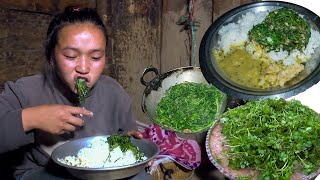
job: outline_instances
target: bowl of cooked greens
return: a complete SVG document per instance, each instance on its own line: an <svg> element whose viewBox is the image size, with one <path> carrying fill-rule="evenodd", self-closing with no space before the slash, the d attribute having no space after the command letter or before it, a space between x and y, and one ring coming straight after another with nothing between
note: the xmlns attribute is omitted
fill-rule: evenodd
<svg viewBox="0 0 320 180"><path fill-rule="evenodd" d="M117 179L132 177L142 171L143 171L149 161L154 159L160 151L158 146L152 141L145 139L136 139L126 135L116 135L94 136L70 141L57 147L52 153L51 157L54 162L67 170L73 176L77 178L94 180Z"/></svg>
<svg viewBox="0 0 320 180"><path fill-rule="evenodd" d="M260 179L313 179L320 173L319 140L320 127L319 125L320 117L318 113L297 100L286 101L284 98L276 99L269 98L258 101L250 100L245 104L229 110L222 114L219 119L215 122L207 133L206 142L206 150L209 158L213 165L225 175L231 179L249 179L253 180Z"/></svg>
<svg viewBox="0 0 320 180"><path fill-rule="evenodd" d="M227 12L218 18L207 30L201 41L199 56L200 66L206 80L210 83L214 84L217 88L231 96L241 99L257 99L270 97L287 98L302 92L318 82L320 79L320 35L319 31L320 27L320 18L313 12L301 6L290 3L278 1L261 1L242 5Z"/></svg>
<svg viewBox="0 0 320 180"><path fill-rule="evenodd" d="M141 77L141 83L145 85L146 88L142 97L142 109L148 116L151 120L165 129L187 134L203 132L208 130L218 116L225 110L227 102L227 95L216 88L216 87L208 83L204 77L199 67L189 66L187 67L177 68L162 74L159 74L157 69L153 67L146 68ZM157 76L147 83L144 79L144 77L148 72L153 72Z"/></svg>

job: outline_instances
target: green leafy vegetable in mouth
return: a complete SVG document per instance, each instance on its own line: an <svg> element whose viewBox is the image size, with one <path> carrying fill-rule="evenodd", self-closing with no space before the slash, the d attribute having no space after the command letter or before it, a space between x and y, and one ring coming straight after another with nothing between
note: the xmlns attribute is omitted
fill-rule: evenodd
<svg viewBox="0 0 320 180"><path fill-rule="evenodd" d="M264 47L269 51L275 51L286 50L290 53L292 50L297 49L302 51L304 47L308 44L311 33L311 27L309 23L301 17L293 10L289 8L282 8L271 12L267 15L266 19L261 23L254 26L249 32L249 39L257 42Z"/></svg>
<svg viewBox="0 0 320 180"><path fill-rule="evenodd" d="M212 124L220 113L224 95L216 88L214 86L202 83L184 82L170 87L165 93L158 104L156 110L156 117L155 121L160 125L166 129L173 130L179 132L189 133L203 131L208 129Z"/></svg>
<svg viewBox="0 0 320 180"><path fill-rule="evenodd" d="M266 99L258 101L250 101L244 105L230 110L221 115L220 121L222 125L222 132L226 139L224 143L230 148L224 152L228 156L229 165L235 169L246 168L251 168L261 172L260 179L289 179L294 172L301 172L308 175L317 170L320 166L320 143L319 139L320 133L320 117L318 113L308 107L303 105L298 100L287 101L283 99Z"/></svg>
<svg viewBox="0 0 320 180"><path fill-rule="evenodd" d="M85 80L80 78L78 80L77 78L76 85L75 83L78 95L78 97L80 105L83 105L89 93L89 87L87 85Z"/></svg>
<svg viewBox="0 0 320 180"><path fill-rule="evenodd" d="M115 149L115 148L120 147L120 148L122 152L127 152L125 151L131 150L135 156L137 160L138 161L142 161L144 156L144 154L140 151L139 151L138 147L134 146L131 141L131 137L128 135L121 135L116 134L109 136L107 139L108 145L109 143L110 152Z"/></svg>

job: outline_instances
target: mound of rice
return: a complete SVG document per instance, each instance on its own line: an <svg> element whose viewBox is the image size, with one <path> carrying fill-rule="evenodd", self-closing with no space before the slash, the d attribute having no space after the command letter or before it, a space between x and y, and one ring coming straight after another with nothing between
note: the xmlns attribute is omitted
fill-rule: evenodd
<svg viewBox="0 0 320 180"><path fill-rule="evenodd" d="M252 29L254 25L260 24L266 17L269 13L266 11L261 11L256 13L250 12L243 15L238 21L234 23L230 23L224 26L220 29L218 33L221 39L218 42L218 49L222 50L224 54L228 54L231 48L232 47L241 46L245 46L246 51L251 54L256 58L260 58L263 56L274 61L278 61L282 60L284 65L293 65L299 63L308 61L310 59L316 48L320 46L320 33L317 31L311 28L311 36L307 45L302 52L296 49L290 52L284 51L282 50L278 52L273 51L267 52L262 49L255 44L249 41L248 32Z"/></svg>
<svg viewBox="0 0 320 180"><path fill-rule="evenodd" d="M248 33L253 27L253 26L258 24L262 22L266 17L268 13L263 11L256 14L252 13L254 12L249 12L243 15L237 22L229 23L228 25L224 26L219 30L218 35L221 37L218 43L219 47L218 48L222 49L225 55L226 54L227 54L232 46L239 46L243 45L249 40Z"/></svg>
<svg viewBox="0 0 320 180"><path fill-rule="evenodd" d="M62 159L58 159L60 162L68 165L77 167L96 168L110 167L121 166L132 164L138 162L134 154L131 150L127 150L126 152L122 152L119 146L111 151L110 152L109 145L107 142L107 138L100 137L95 139L94 139L89 147L85 147L79 150L79 151L76 156L66 156L66 157ZM148 158L144 156L142 159L145 160Z"/></svg>

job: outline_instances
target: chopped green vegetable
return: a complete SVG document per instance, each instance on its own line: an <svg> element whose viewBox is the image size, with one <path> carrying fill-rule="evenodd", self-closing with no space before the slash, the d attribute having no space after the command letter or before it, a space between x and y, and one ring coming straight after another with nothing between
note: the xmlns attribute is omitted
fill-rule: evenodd
<svg viewBox="0 0 320 180"><path fill-rule="evenodd" d="M221 108L224 97L222 93L217 89L214 86L201 83L184 82L170 87L165 93L158 104L156 110L156 123L157 123L166 129L173 130L179 132L184 132L186 133L203 131L208 129L212 124L221 112Z"/></svg>
<svg viewBox="0 0 320 180"><path fill-rule="evenodd" d="M84 104L85 100L87 97L89 93L89 89L90 90L86 83L87 82L83 79L77 79L76 84L75 83L78 95L79 102L82 106Z"/></svg>
<svg viewBox="0 0 320 180"><path fill-rule="evenodd" d="M126 152L127 150L131 150L135 156L137 160L138 161L142 161L144 156L144 153L140 152L138 148L139 147L134 146L131 141L131 137L128 135L121 135L116 134L109 136L107 139L108 145L109 143L110 152L114 149L118 147L120 147L120 148L122 152Z"/></svg>
<svg viewBox="0 0 320 180"><path fill-rule="evenodd" d="M289 8L282 8L277 10L276 10L269 13L266 18L263 22L254 26L249 32L249 39L257 42L264 47L269 51L275 51L286 50L290 53L292 50L297 49L302 51L304 47L308 44L311 33L311 28L309 23L301 17L293 10Z"/></svg>
<svg viewBox="0 0 320 180"><path fill-rule="evenodd" d="M287 101L283 99L267 99L258 101L250 101L244 105L230 110L221 115L222 132L226 139L226 143L230 148L225 151L229 161L229 165L235 169L246 168L251 168L260 171L261 173L259 178L266 179L289 179L294 172L301 172L307 175L317 170L320 166L320 143L319 139L320 133L320 117L318 113L308 107L303 105L298 100Z"/></svg>

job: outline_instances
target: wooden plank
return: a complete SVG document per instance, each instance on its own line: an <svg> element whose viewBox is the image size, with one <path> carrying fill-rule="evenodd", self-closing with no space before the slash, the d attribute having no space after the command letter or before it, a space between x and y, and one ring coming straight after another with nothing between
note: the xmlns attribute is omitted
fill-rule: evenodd
<svg viewBox="0 0 320 180"><path fill-rule="evenodd" d="M107 54L107 61L106 66L104 72L104 74L112 77L116 79L115 67L113 61L113 38L111 37L112 35L112 4L111 0L97 0L97 10L101 17L104 22L105 26L107 30L108 37Z"/></svg>
<svg viewBox="0 0 320 180"><path fill-rule="evenodd" d="M85 1L81 0L1 0L0 7L1 8L13 9L21 11L28 11L41 13L50 14L55 14L64 10L65 7L71 5L82 7L88 7L95 8L96 6L96 0L89 0Z"/></svg>
<svg viewBox="0 0 320 180"><path fill-rule="evenodd" d="M204 0L198 0L196 1L195 2L195 17L199 19L200 21L200 26L197 30L196 35L196 39L197 51L196 49L197 57L197 66L201 66L199 64L199 49L202 38L209 27L212 23L212 5L213 7L212 1Z"/></svg>
<svg viewBox="0 0 320 180"><path fill-rule="evenodd" d="M14 81L20 77L35 74L40 72L45 61L43 53L43 45L46 34L48 24L52 16L46 15L26 12L4 9L0 9L0 80L0 89L3 89L3 84L7 81Z"/></svg>
<svg viewBox="0 0 320 180"><path fill-rule="evenodd" d="M35 9L34 0L1 0L0 7L1 8L13 9L20 10L26 10L31 11Z"/></svg>
<svg viewBox="0 0 320 180"><path fill-rule="evenodd" d="M182 27L176 24L181 16L186 15L186 6L187 0L174 0L176 1L168 0L163 0L162 25L162 33L161 56L161 60L160 73L164 73L175 68L183 67L190 65L190 58L188 50L188 35L185 31L181 31Z"/></svg>
<svg viewBox="0 0 320 180"><path fill-rule="evenodd" d="M191 65L199 66L199 60L198 55L200 43L203 36L205 32L212 22L212 1L204 0L199 0L195 1L194 8L194 17L200 21L200 26L197 30L195 34L196 46L195 57L196 55L196 62L195 64L191 57L189 36L187 31L181 31L183 26L176 25L180 17L187 15L187 8L188 2L185 0L177 0L173 1L167 0L163 0L164 8L163 6L162 25L162 35L161 58L161 73L163 73L173 69Z"/></svg>
<svg viewBox="0 0 320 180"><path fill-rule="evenodd" d="M150 121L142 111L141 106L141 99L145 86L140 83L140 77L143 70L148 66L152 65L156 67L160 67L160 55L159 51L160 47L161 6L161 0L139 0L135 1L115 0L111 0L112 12L111 24L112 28L110 36L112 40L112 62L114 67L116 79L126 90L133 99L134 113L138 120L146 124L150 123Z"/></svg>

